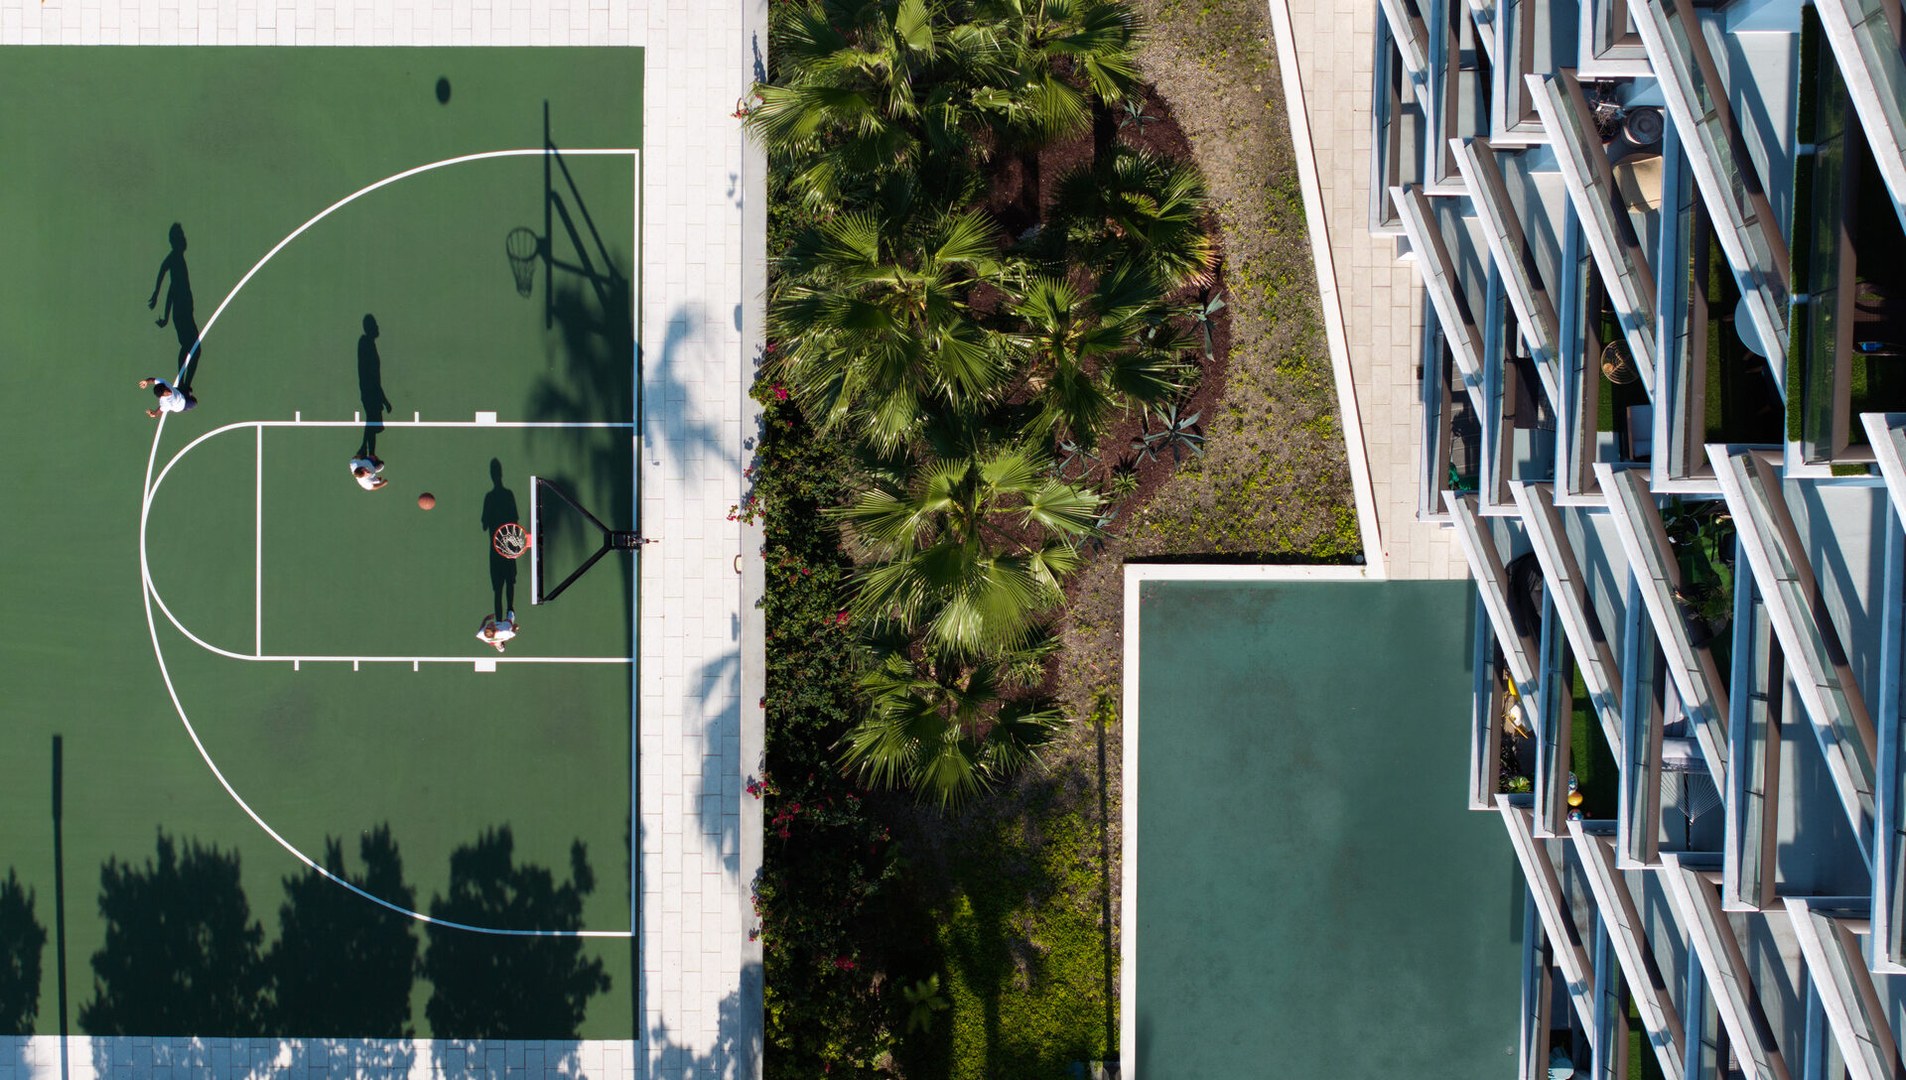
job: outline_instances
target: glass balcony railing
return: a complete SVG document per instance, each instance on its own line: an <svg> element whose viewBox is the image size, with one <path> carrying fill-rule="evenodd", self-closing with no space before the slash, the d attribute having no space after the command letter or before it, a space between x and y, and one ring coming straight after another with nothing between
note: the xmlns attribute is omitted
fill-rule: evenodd
<svg viewBox="0 0 1906 1080"><path fill-rule="evenodd" d="M1855 75L1848 84L1855 108L1870 138L1870 146L1902 220L1906 224L1906 56L1902 56L1901 39L1903 20L1899 0L1818 0L1807 12L1820 18L1840 68Z"/></svg>
<svg viewBox="0 0 1906 1080"><path fill-rule="evenodd" d="M1897 256L1906 244L1893 201L1853 111L1846 81L1824 50L1818 20L1808 8L1801 41L1801 77L1803 85L1796 138L1814 151L1798 159L1794 192L1795 282L1805 301L1796 305L1795 327L1787 362L1787 436L1810 464L1868 462L1873 456L1864 431L1854 418L1863 413L1906 410L1906 264Z"/></svg>
<svg viewBox="0 0 1906 1080"><path fill-rule="evenodd" d="M1689 0L1637 0L1633 16L1647 49L1669 112L1689 150L1686 157L1714 222L1714 234L1740 282L1743 315L1753 324L1754 337L1770 353L1784 348L1788 331L1789 257L1784 237L1729 100L1729 86L1720 73Z"/></svg>

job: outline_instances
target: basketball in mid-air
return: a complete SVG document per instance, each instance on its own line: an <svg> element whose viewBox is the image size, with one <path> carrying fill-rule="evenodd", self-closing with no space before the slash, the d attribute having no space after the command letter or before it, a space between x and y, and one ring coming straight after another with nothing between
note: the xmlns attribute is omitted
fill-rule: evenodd
<svg viewBox="0 0 1906 1080"><path fill-rule="evenodd" d="M417 502L420 509L428 511L434 508L436 504L436 497L432 494L427 492L418 496Z"/></svg>

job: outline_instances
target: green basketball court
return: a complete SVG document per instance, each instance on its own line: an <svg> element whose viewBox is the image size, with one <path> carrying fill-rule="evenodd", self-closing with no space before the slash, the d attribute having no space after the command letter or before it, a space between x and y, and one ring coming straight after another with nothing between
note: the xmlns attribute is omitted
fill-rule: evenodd
<svg viewBox="0 0 1906 1080"><path fill-rule="evenodd" d="M627 49L10 49L0 50L0 92L25 106L0 114L0 229L11 249L0 270L16 404L4 435L23 534L0 644L14 661L3 706L0 875L14 874L46 939L31 1011L36 1033L396 1035L632 1038L636 994L630 869L636 619L634 556L612 552L550 605L532 606L531 562L496 555L491 534L500 522L529 524L541 477L614 529L635 530L636 330L643 53ZM558 580L596 551L600 533L566 504L545 498L533 550ZM163 1000L187 978L257 982L264 1007L217 1016L166 1011ZM198 407L152 421L140 377L175 378L199 330L188 382ZM140 961L184 933L213 941L179 973ZM480 619L514 606L522 632L501 654L475 639ZM371 448L388 485L362 491L346 464ZM302 952L317 925L337 955ZM284 1031L294 997L308 1028Z"/></svg>

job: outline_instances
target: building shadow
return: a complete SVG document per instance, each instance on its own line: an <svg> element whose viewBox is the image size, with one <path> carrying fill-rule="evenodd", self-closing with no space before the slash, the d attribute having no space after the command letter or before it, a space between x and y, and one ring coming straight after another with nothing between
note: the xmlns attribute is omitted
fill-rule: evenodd
<svg viewBox="0 0 1906 1080"><path fill-rule="evenodd" d="M373 315L367 313L362 320L362 332L357 344L357 376L364 428L358 456L375 456L377 438L384 428L383 416L392 409L381 380L381 357L376 343L380 333L379 327Z"/></svg>
<svg viewBox="0 0 1906 1080"><path fill-rule="evenodd" d="M138 866L111 859L102 867L99 906L106 941L92 957L96 995L78 1011L81 1029L92 1035L144 1035L253 1036L259 1031L264 969L259 955L264 928L252 918L241 884L239 856L189 841L182 846L162 831L158 832L155 857Z"/></svg>
<svg viewBox="0 0 1906 1080"><path fill-rule="evenodd" d="M48 932L35 918L35 894L21 885L13 868L9 866L5 879L0 881L0 1035L32 1035L37 1016L42 975L42 960Z"/></svg>
<svg viewBox="0 0 1906 1080"><path fill-rule="evenodd" d="M590 999L611 987L601 960L584 958L585 939L574 937L496 935L431 924L421 970L433 985L425 1010L435 1041L433 1052L444 1075L477 1075L486 1067L480 1059L452 1069L452 1051L458 1039L576 1039ZM433 897L429 910L433 918L472 925L508 929L581 930L584 901L596 885L582 842L572 844L568 879L560 882L549 868L513 861L513 836L507 825L492 829L452 853L448 895Z"/></svg>
<svg viewBox="0 0 1906 1080"><path fill-rule="evenodd" d="M413 918L365 900L313 869L284 880L286 898L279 910L280 936L264 961L272 993L269 1031L284 1037L401 1039L412 1036L411 1000L419 949ZM415 910L415 890L404 882L401 858L387 824L364 833L358 842L362 872L348 873L339 840L327 837L323 863L329 874L399 907Z"/></svg>
<svg viewBox="0 0 1906 1080"><path fill-rule="evenodd" d="M496 550L491 538L498 527L513 522L520 522L518 505L515 495L503 482L503 467L498 459L492 458L489 465L491 488L485 495L481 512L481 523L489 553L489 571L493 600L493 616L501 621L509 611L514 611L514 592L517 580L517 561L506 557Z"/></svg>
<svg viewBox="0 0 1906 1080"><path fill-rule="evenodd" d="M161 290L164 289L164 306L157 321L158 327L172 326L178 343L176 387L190 392L200 357L199 341L200 330L195 317L194 301L186 258L187 240L181 223L174 222L168 232L169 252L162 260L148 304L149 309L157 309Z"/></svg>

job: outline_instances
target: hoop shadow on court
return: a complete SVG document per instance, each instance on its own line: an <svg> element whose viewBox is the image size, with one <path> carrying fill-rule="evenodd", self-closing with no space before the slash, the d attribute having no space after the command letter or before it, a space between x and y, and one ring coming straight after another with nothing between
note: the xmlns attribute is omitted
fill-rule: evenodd
<svg viewBox="0 0 1906 1080"><path fill-rule="evenodd" d="M362 332L357 344L357 377L364 427L359 456L375 456L377 438L384 429L383 416L392 409L381 380L381 357L376 343L381 331L374 315L366 314L362 322Z"/></svg>
<svg viewBox="0 0 1906 1080"><path fill-rule="evenodd" d="M187 239L181 223L174 222L168 232L170 250L161 262L148 305L149 309L157 309L161 289L164 288L164 306L157 321L158 327L172 326L178 343L176 386L183 391L190 391L198 367L200 330L195 318L194 301L186 259Z"/></svg>
<svg viewBox="0 0 1906 1080"><path fill-rule="evenodd" d="M516 495L503 482L503 467L499 459L492 458L489 467L492 488L484 495L481 522L489 557L490 582L493 595L493 616L501 621L509 611L514 611L517 574L516 561L502 555L490 541L497 528L506 524L520 521Z"/></svg>
<svg viewBox="0 0 1906 1080"><path fill-rule="evenodd" d="M636 354L630 253L605 240L580 186L550 132L549 110L546 102L541 235L528 228L513 230L507 244L520 295L533 296L535 271L542 270L544 327L556 331L555 365L532 389L529 412L532 419L587 424L641 413L636 400ZM624 429L581 427L537 433L537 439L566 442L569 461L563 476L586 478L580 486L569 480L564 486L603 519L620 525L634 522L634 481L630 475L629 438ZM622 595L628 598L624 650L632 654L634 643L632 596L634 560L622 560Z"/></svg>

